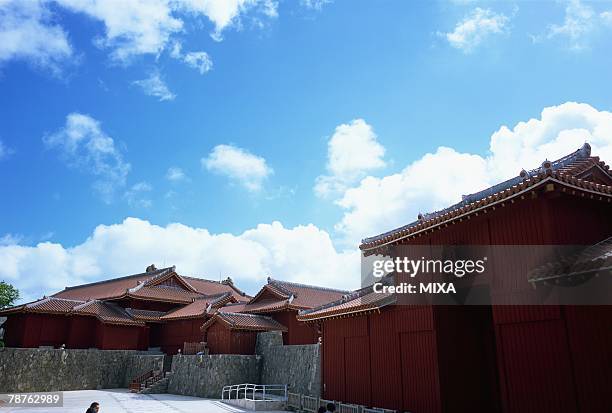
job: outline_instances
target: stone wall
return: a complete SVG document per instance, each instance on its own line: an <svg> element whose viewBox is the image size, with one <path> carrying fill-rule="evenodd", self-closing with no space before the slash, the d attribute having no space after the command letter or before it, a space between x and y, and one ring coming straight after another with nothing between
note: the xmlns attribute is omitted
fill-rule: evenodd
<svg viewBox="0 0 612 413"><path fill-rule="evenodd" d="M221 398L222 388L226 385L248 383L258 384L260 379L261 357L244 355L205 355L199 356L184 355L173 357L172 366L172 374L169 381L168 392L174 394L186 395L209 398Z"/></svg>
<svg viewBox="0 0 612 413"><path fill-rule="evenodd" d="M299 345L283 346L281 333L277 332L258 333L257 344L257 354L262 356L262 363L260 379L260 384L288 384L289 391L317 397L321 395L321 364L320 355L321 349L319 344L307 345Z"/></svg>
<svg viewBox="0 0 612 413"><path fill-rule="evenodd" d="M125 388L134 377L155 368L161 368L164 356L142 354L142 352L117 350L37 349L5 348L0 350L0 392L20 392L51 391L114 388Z"/></svg>

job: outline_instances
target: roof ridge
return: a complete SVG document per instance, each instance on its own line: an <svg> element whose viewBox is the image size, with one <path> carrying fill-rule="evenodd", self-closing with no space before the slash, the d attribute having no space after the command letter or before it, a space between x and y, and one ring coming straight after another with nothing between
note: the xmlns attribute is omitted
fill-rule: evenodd
<svg viewBox="0 0 612 413"><path fill-rule="evenodd" d="M87 287L95 285L107 283L115 281L128 279L130 278L134 278L146 275L150 275L153 276L158 274L156 273L167 270L173 267L168 267L160 269L151 272L146 272L129 275L120 277L107 279L79 285L67 287L62 291L77 289L83 287Z"/></svg>
<svg viewBox="0 0 612 413"><path fill-rule="evenodd" d="M51 299L56 300L68 301L77 302L84 302L84 300L70 299L60 297L48 296L49 297L45 297L42 299L51 300ZM39 299L38 301L40 301Z"/></svg>
<svg viewBox="0 0 612 413"><path fill-rule="evenodd" d="M278 283L279 284L287 284L293 286L318 290L325 291L343 293L347 293L351 291L347 290L344 290L327 287L312 285L294 282L274 279L268 276L268 282L274 284ZM291 290L290 293L295 294Z"/></svg>
<svg viewBox="0 0 612 413"><path fill-rule="evenodd" d="M238 316L244 316L252 318L263 318L267 319L274 320L273 318L268 316L257 314L242 313L232 312L217 312L219 313L215 313L215 315L219 314L220 315L228 315L233 316L231 315Z"/></svg>
<svg viewBox="0 0 612 413"><path fill-rule="evenodd" d="M539 167L527 171L524 169L520 171L519 175L506 180L474 193L462 196L462 200L445 208L427 213L422 213L418 214L417 220L410 222L410 223L376 235L362 239L361 245L368 244L402 232L415 226L425 221L439 217L456 210L518 185L543 173L553 172L557 172L573 163L577 161L587 160L591 159L591 147L586 141L583 146L577 150L554 161L545 160Z"/></svg>

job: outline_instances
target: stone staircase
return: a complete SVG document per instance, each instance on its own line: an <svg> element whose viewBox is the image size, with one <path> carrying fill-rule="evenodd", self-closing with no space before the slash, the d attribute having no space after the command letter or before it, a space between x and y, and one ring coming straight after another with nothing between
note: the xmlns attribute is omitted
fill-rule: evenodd
<svg viewBox="0 0 612 413"><path fill-rule="evenodd" d="M172 372L166 372L164 377L159 380L148 387L144 388L137 393L141 394L160 394L167 393L169 381L172 374Z"/></svg>
<svg viewBox="0 0 612 413"><path fill-rule="evenodd" d="M158 394L167 393L169 381L172 374L171 367L172 369L172 356L165 355L163 361L161 370L152 370L141 375L133 379L129 387L130 392L135 392L141 394Z"/></svg>

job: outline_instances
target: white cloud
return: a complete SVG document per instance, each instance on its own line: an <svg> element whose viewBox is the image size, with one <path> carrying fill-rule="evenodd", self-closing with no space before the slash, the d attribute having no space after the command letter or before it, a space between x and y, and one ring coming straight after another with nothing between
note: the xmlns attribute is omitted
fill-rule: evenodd
<svg viewBox="0 0 612 413"><path fill-rule="evenodd" d="M127 218L121 223L113 225L99 225L83 243L69 248L57 243L44 242L31 247L15 244L0 246L0 278L17 286L27 301L72 285L134 273L142 272L147 265L154 263L159 267L166 265L176 265L178 273L218 279L219 275L232 277L239 287L248 289L252 294L264 283L267 275L291 281L342 288L356 288L359 284L360 265L359 252L355 249L348 251L337 251L332 244L329 234L313 225L298 226L286 229L281 223L261 224L238 235L225 233L213 234L202 228L195 228L176 223L161 227L136 218Z"/></svg>
<svg viewBox="0 0 612 413"><path fill-rule="evenodd" d="M548 40L557 38L566 39L570 50L579 51L588 48L590 42L594 34L600 30L612 25L612 11L605 11L598 14L590 5L582 3L580 0L568 0L565 9L565 14L563 24L554 24L548 25L546 32L542 34L531 37L534 42L540 42L548 38Z"/></svg>
<svg viewBox="0 0 612 413"><path fill-rule="evenodd" d="M378 234L414 221L420 212L429 212L446 207L461 200L462 195L472 193L519 174L521 168L530 169L538 166L546 159L553 160L572 152L588 141L592 146L594 154L609 162L612 160L612 113L598 110L587 104L568 102L560 105L545 108L539 118L517 123L514 127L501 126L490 138L489 154L485 156L458 152L451 148L441 147L406 166L400 172L379 178L368 176L356 186L348 189L336 202L345 212L336 229L346 243L353 246L362 238Z"/></svg>
<svg viewBox="0 0 612 413"><path fill-rule="evenodd" d="M559 36L568 38L571 49L579 50L585 47L587 38L594 28L594 19L596 16L592 8L583 4L578 0L570 0L566 7L564 21L562 25L549 25L546 37L549 39L554 38Z"/></svg>
<svg viewBox="0 0 612 413"><path fill-rule="evenodd" d="M223 31L230 27L240 25L240 16L252 10L259 11L266 16L272 18L277 17L278 13L277 11L278 5L276 1L270 0L181 0L175 2L179 7L196 14L201 14L208 18L215 26L215 30L211 33L211 37L217 41L223 41Z"/></svg>
<svg viewBox="0 0 612 413"><path fill-rule="evenodd" d="M2 160L6 158L13 153L13 150L9 148L0 140L0 160Z"/></svg>
<svg viewBox="0 0 612 413"><path fill-rule="evenodd" d="M24 237L22 235L16 234L12 234L8 233L0 237L0 246L16 244L21 243Z"/></svg>
<svg viewBox="0 0 612 413"><path fill-rule="evenodd" d="M305 8L319 11L322 10L323 6L332 2L332 0L300 0L300 5Z"/></svg>
<svg viewBox="0 0 612 413"><path fill-rule="evenodd" d="M255 192L260 190L265 179L273 173L273 169L267 165L266 160L243 149L232 145L217 145L207 157L201 159L202 166L208 170L226 176L242 185L251 192Z"/></svg>
<svg viewBox="0 0 612 413"><path fill-rule="evenodd" d="M45 6L42 0L0 0L0 64L13 60L23 60L40 67L50 69L55 75L59 73L61 65L73 56L73 51L66 32L58 25L53 22L53 15Z"/></svg>
<svg viewBox="0 0 612 413"><path fill-rule="evenodd" d="M172 182L177 182L187 180L188 178L182 169L183 168L175 167L169 167L166 174L166 179Z"/></svg>
<svg viewBox="0 0 612 413"><path fill-rule="evenodd" d="M367 172L386 166L384 159L385 149L377 140L377 136L371 126L362 119L356 119L347 124L342 124L336 127L335 131L328 143L327 168L328 175L318 176L314 189L317 196L326 197L344 190L349 185L364 177Z"/></svg>
<svg viewBox="0 0 612 413"><path fill-rule="evenodd" d="M129 190L125 192L124 197L129 205L133 207L150 208L153 203L151 199L145 197L148 193L152 191L152 187L149 183L145 182L140 182L133 185Z"/></svg>
<svg viewBox="0 0 612 413"><path fill-rule="evenodd" d="M67 116L65 126L53 134L44 137L43 140L47 148L54 148L59 150L63 159L71 166L85 171L95 176L94 189L99 192L105 202L110 202L116 190L124 186L130 169L130 164L124 161L122 153L116 147L113 139L104 133L99 122L88 115L79 113L72 113Z"/></svg>
<svg viewBox="0 0 612 413"><path fill-rule="evenodd" d="M203 51L193 52L189 52L185 54L182 53L182 45L179 41L175 41L170 52L170 56L175 59L181 60L185 63L190 67L198 70L200 74L204 74L211 70L213 66L212 60L208 54Z"/></svg>
<svg viewBox="0 0 612 413"><path fill-rule="evenodd" d="M455 29L451 32L439 34L445 37L452 47L459 49L466 53L470 53L492 35L506 33L508 30L507 25L510 19L502 13L496 13L488 9L477 7L456 25Z"/></svg>
<svg viewBox="0 0 612 413"><path fill-rule="evenodd" d="M135 85L140 87L146 95L152 96L157 98L161 101L170 101L175 99L176 95L172 93L162 78L158 71L152 71L148 78L134 81L132 83Z"/></svg>
<svg viewBox="0 0 612 413"><path fill-rule="evenodd" d="M183 21L173 16L170 0L55 0L62 6L75 12L83 13L88 16L104 23L105 29L104 37L100 37L96 43L101 47L112 49L111 57L115 60L125 62L138 55L149 54L159 54L165 47L172 35L183 30Z"/></svg>
<svg viewBox="0 0 612 413"><path fill-rule="evenodd" d="M189 66L198 70L201 75L211 70L213 65L212 61L209 56L206 52L190 52L184 55L184 62Z"/></svg>

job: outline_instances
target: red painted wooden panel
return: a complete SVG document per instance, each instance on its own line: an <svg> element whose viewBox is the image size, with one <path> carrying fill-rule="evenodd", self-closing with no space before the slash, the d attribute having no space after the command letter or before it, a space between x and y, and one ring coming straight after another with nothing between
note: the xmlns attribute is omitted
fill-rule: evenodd
<svg viewBox="0 0 612 413"><path fill-rule="evenodd" d="M69 318L70 322L69 331L69 336L66 344L67 348L87 349L88 348L95 347L96 341L96 329L97 321L95 317L83 316L73 316Z"/></svg>
<svg viewBox="0 0 612 413"><path fill-rule="evenodd" d="M421 331L422 332L400 333L400 339L403 393L403 409L417 413L436 413L441 411L436 348L436 340L433 332Z"/></svg>
<svg viewBox="0 0 612 413"><path fill-rule="evenodd" d="M553 413L576 412L576 402L571 363L564 323L560 319L534 322L501 325L497 326L498 351L501 363L500 369L503 373L502 385L504 392L505 412L528 413L528 412L541 413L549 412Z"/></svg>
<svg viewBox="0 0 612 413"><path fill-rule="evenodd" d="M297 321L297 311L281 311L268 314L271 317L288 328L288 332L283 333L283 341L285 345L291 345L314 344L318 342L318 337L319 337L316 324L305 323Z"/></svg>
<svg viewBox="0 0 612 413"><path fill-rule="evenodd" d="M359 337L346 337L344 342L345 370L345 383L344 400L349 400L353 403L367 405L371 405L371 382L369 348L369 341L367 336Z"/></svg>
<svg viewBox="0 0 612 413"><path fill-rule="evenodd" d="M342 320L330 320L325 323L323 329L323 393L325 398L336 400L347 400L344 393L345 387L345 370L344 337L341 333L346 329L345 324L350 325L350 319Z"/></svg>
<svg viewBox="0 0 612 413"><path fill-rule="evenodd" d="M11 315L8 315L5 323L3 327L5 331L4 336L5 345L8 347L23 347L24 336L25 332L26 320L25 321L26 315L20 314L15 314Z"/></svg>
<svg viewBox="0 0 612 413"><path fill-rule="evenodd" d="M141 327L133 326L125 326L105 324L99 323L97 329L102 331L100 338L101 338L101 342L98 347L98 348L106 350L132 350L138 348L138 343Z"/></svg>
<svg viewBox="0 0 612 413"><path fill-rule="evenodd" d="M612 306L568 306L564 308L573 365L578 398L578 407L581 412L605 413L612 412L612 399L609 395L612 388Z"/></svg>
<svg viewBox="0 0 612 413"><path fill-rule="evenodd" d="M372 402L373 406L397 410L402 408L402 380L399 336L396 331L396 312L388 307L379 314L374 313L369 316L370 328L371 382Z"/></svg>

